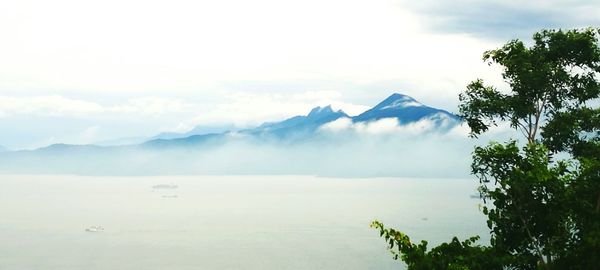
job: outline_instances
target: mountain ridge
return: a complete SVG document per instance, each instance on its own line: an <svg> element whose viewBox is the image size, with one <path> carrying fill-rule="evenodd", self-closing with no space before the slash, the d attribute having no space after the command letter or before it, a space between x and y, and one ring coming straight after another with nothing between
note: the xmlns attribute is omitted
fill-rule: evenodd
<svg viewBox="0 0 600 270"><path fill-rule="evenodd" d="M353 122L363 122L374 121L386 118L396 118L399 122L402 125L423 120L428 118L434 120L440 120L444 117L452 121L460 122L461 121L459 117L447 111L427 106L419 102L415 99L409 96L397 93L394 93L384 100L372 108L352 118Z"/></svg>
<svg viewBox="0 0 600 270"><path fill-rule="evenodd" d="M53 150L59 150L63 151L76 148L83 148L90 149L94 147L113 148L137 147L146 148L150 147L167 148L172 146L185 147L211 143L216 144L222 144L230 137L244 136L262 140L278 140L301 141L316 135L319 128L326 124L345 117L356 123L365 123L374 122L386 118L396 118L401 126L425 120L432 122L434 127L442 131L447 130L460 123L461 119L456 115L444 110L430 107L421 103L412 97L398 93L393 93L370 109L356 116L350 116L340 109L334 110L331 105L313 107L306 115L298 115L276 122L266 122L256 127L238 130L234 128L225 128L229 125L209 127L198 126L186 133L161 133L152 137L129 144L91 144L85 145L55 144L33 150L37 150L47 152Z"/></svg>
<svg viewBox="0 0 600 270"><path fill-rule="evenodd" d="M447 142L451 140L462 143L462 139L455 136L425 136L434 133L442 134L460 123L459 117L445 111L429 107L408 96L393 94L369 110L353 117L340 110L335 110L330 106L317 106L305 114L247 129L195 135L182 138L149 140L139 144L105 146L90 144L85 145L55 144L33 150L25 150L0 153L0 173L80 174L86 175L154 175L193 174L281 174L405 176L412 172L422 175L422 171L414 169L417 164L432 163L437 169L427 169L446 176L451 168L457 167L456 162L460 163L463 156L468 157L469 151L459 152L470 148ZM443 162L436 162L440 151L456 153L457 157ZM418 117L406 118L406 110L422 110ZM383 118L408 119L413 122L405 120L377 122ZM408 126L404 128L389 127L393 123Z"/></svg>
<svg viewBox="0 0 600 270"><path fill-rule="evenodd" d="M183 145L189 145L193 142L202 143L208 140L220 140L219 136L223 137L233 133L258 139L270 139L294 141L302 141L317 135L319 128L326 124L342 118L349 118L355 123L367 123L377 121L386 118L396 118L401 126L422 121L431 121L434 128L440 131L446 131L460 123L461 119L456 115L444 110L430 107L421 103L412 97L398 93L394 93L370 109L356 116L351 117L342 110L334 110L331 105L314 107L305 115L299 115L288 118L278 122L270 122L264 123L254 128L245 129L234 131L227 131L219 133L199 134L201 136L193 136L182 138L175 139ZM175 141L168 143L163 140L155 142L151 140L142 145L150 145L163 144L161 145L173 144Z"/></svg>

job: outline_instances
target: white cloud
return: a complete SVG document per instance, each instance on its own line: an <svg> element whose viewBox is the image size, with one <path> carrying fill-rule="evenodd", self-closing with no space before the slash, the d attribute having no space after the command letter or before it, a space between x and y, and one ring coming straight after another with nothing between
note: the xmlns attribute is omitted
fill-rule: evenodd
<svg viewBox="0 0 600 270"><path fill-rule="evenodd" d="M336 133L345 132L351 132L359 134L378 135L388 134L405 135L419 135L436 130L437 124L431 119L424 119L419 121L401 125L396 118L385 118L374 121L353 123L351 119L347 118L340 118L322 126L321 130L325 132L332 132Z"/></svg>
<svg viewBox="0 0 600 270"><path fill-rule="evenodd" d="M298 100L313 100L317 101L322 100L329 100L338 99L341 97L341 93L337 91L329 91L325 90L323 91L307 91L303 93L294 94L291 98Z"/></svg>
<svg viewBox="0 0 600 270"><path fill-rule="evenodd" d="M480 142L488 142L489 140L498 141L506 141L512 138L517 139L523 137L516 130L511 127L509 123L504 122L500 122L499 126L491 126L488 131L478 137ZM467 123L463 122L461 125L457 125L450 129L447 133L447 135L457 138L465 138L469 137L470 129Z"/></svg>
<svg viewBox="0 0 600 270"><path fill-rule="evenodd" d="M169 131L183 132L191 129L196 125L233 123L241 127L257 125L267 121L279 121L295 115L306 115L313 107L331 105L335 110L340 109L351 115L356 115L368 109L369 106L340 101L341 93L334 91L308 91L291 95L287 94L232 92L213 104L194 103L195 101L187 101L182 99L153 96L131 98L120 102L104 103L55 95L43 96L0 96L0 117L5 118L20 116L61 117L67 122L73 118L93 120L98 117L111 118L118 122L124 117L134 118L157 117L164 117L173 123L169 126L156 126L156 132Z"/></svg>
<svg viewBox="0 0 600 270"><path fill-rule="evenodd" d="M581 0L534 0L530 1L508 0L490 0L486 1L472 0L439 1L431 0L412 1L401 0L403 6L416 12L424 23L437 32L461 32L483 37L504 41L516 38L529 39L534 32L541 29L558 28L566 29L568 28L594 26L600 22L598 12L600 5L597 1Z"/></svg>
<svg viewBox="0 0 600 270"><path fill-rule="evenodd" d="M3 2L0 6L0 33L4 37L0 47L0 91L28 91L45 92L47 88L60 95L72 92L87 93L91 96L119 93L166 96L173 92L180 96L213 95L223 81L236 82L251 80L282 81L292 84L307 81L343 81L352 84L367 84L385 81L402 81L412 85L411 94L418 96L452 97L470 80L486 73L486 66L480 60L482 52L497 45L461 34L427 33L419 17L396 2L388 0L361 1L353 0L285 0L175 1L107 0L98 5L93 2L66 0L49 1L24 0ZM316 91L347 91L342 86L326 89L321 85ZM299 91L281 89L288 94ZM248 91L244 86L234 91Z"/></svg>
<svg viewBox="0 0 600 270"><path fill-rule="evenodd" d="M198 107L197 106L179 99L159 97L152 96L154 97L146 97L131 99L125 104L107 108L107 111L121 113L139 113L148 115L169 113L176 112L191 112Z"/></svg>
<svg viewBox="0 0 600 270"><path fill-rule="evenodd" d="M327 123L320 127L323 131L332 132L338 132L347 131L353 128L354 124L350 118L342 117L328 123Z"/></svg>
<svg viewBox="0 0 600 270"><path fill-rule="evenodd" d="M469 127L466 123L462 123L462 124L456 126L451 129L450 130L448 133L449 135L457 137L468 137L470 132L471 131Z"/></svg>
<svg viewBox="0 0 600 270"><path fill-rule="evenodd" d="M100 131L100 127L98 126L91 126L86 129L81 133L80 138L80 144L87 144L92 143L98 140L98 136Z"/></svg>
<svg viewBox="0 0 600 270"><path fill-rule="evenodd" d="M385 118L376 121L363 123L359 123L355 125L355 129L360 132L371 134L383 134L395 132L399 131L401 127L397 119L395 118Z"/></svg>
<svg viewBox="0 0 600 270"><path fill-rule="evenodd" d="M295 115L306 115L314 106L323 106L331 104L335 109L342 109L352 115L366 110L368 106L340 101L341 93L333 91L308 91L292 95L286 94L234 92L211 104L201 103L197 100L188 100L153 96L137 97L121 101L105 102L98 102L55 95L49 96L0 96L0 115L5 121L0 124L0 128L11 129L11 133L0 134L2 144L16 149L43 146L50 136L53 143L90 143L95 141L127 137L151 136L163 132L186 132L198 125L221 125L234 124L241 128L254 126L269 121L279 121ZM50 116L53 123L61 123L40 126L40 121L46 122ZM23 133L36 134L33 139L18 135Z"/></svg>
<svg viewBox="0 0 600 270"><path fill-rule="evenodd" d="M131 99L122 104L112 105L105 105L90 101L68 98L56 95L50 96L17 97L11 96L0 96L0 116L7 117L14 115L30 115L49 116L78 117L110 113L115 114L138 114L145 115L162 114L166 113L191 111L196 106L177 99L154 97L146 97Z"/></svg>
<svg viewBox="0 0 600 270"><path fill-rule="evenodd" d="M412 96L427 105L451 110L458 103L457 96L472 79L481 78L494 85L503 85L499 67L489 67L481 61L482 52L502 45L503 41L491 41L464 31L433 31L429 22L441 12L452 17L445 4L431 12L430 7L439 5L427 0L425 10L414 7L416 1L373 0L278 0L174 1L108 0L100 2L69 0L21 0L17 1L0 1L0 118L28 115L60 117L64 127L79 130L97 125L102 136L138 136L164 131L184 131L198 124L229 123L247 126L307 113L314 106L331 105L353 116L369 108L376 100L396 91ZM37 130L39 122L16 121L10 128L23 133L37 132L60 143L67 138L52 131ZM462 12L449 28L476 13L478 20L487 15L476 7ZM585 11L585 17L592 17L593 4L579 3L575 11ZM254 81L282 85L276 89L266 89L245 83ZM375 132L393 129L386 122L363 128ZM0 143L11 146L17 134L0 138ZM526 5L527 10L545 9L538 2ZM520 8L521 2L510 1L509 7ZM73 118L84 119L89 122L74 124ZM473 1L458 1L468 7ZM469 20L467 26L481 26ZM96 118L110 119L101 123ZM6 120L1 128L9 128ZM571 20L569 15L561 21ZM18 126L31 126L25 130ZM427 128L414 126L415 130ZM495 23L497 18L488 16Z"/></svg>
<svg viewBox="0 0 600 270"><path fill-rule="evenodd" d="M16 114L35 114L49 116L61 116L63 115L78 116L83 114L98 113L105 111L105 108L96 103L82 100L71 99L60 96L55 95L51 96L18 97L4 96L0 96L0 115L7 117Z"/></svg>

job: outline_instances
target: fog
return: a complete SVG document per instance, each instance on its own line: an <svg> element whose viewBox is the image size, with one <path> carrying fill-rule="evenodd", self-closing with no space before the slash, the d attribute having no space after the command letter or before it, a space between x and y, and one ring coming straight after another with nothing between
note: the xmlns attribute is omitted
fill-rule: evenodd
<svg viewBox="0 0 600 270"><path fill-rule="evenodd" d="M416 177L468 177L472 150L476 144L483 144L492 139L501 140L507 133L497 132L487 137L477 140L467 137L467 126L459 126L443 131L429 129L428 123L417 123L407 126L400 126L385 119L367 125L347 123L342 119L321 127L309 136L289 136L284 139L265 136L251 136L241 133L218 134L209 138L200 137L138 145L104 147L88 145L84 146L56 145L37 150L0 153L0 174L62 174L95 175L231 175L251 174L310 175L342 177L364 177L393 176Z"/></svg>

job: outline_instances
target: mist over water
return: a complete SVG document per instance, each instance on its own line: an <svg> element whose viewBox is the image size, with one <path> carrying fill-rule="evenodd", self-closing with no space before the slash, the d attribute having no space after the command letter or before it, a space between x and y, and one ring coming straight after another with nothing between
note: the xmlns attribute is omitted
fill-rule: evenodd
<svg viewBox="0 0 600 270"><path fill-rule="evenodd" d="M402 264L392 260L376 230L368 227L373 218L407 233L416 241L426 239L432 244L447 241L454 235L462 238L477 234L488 241L485 219L478 209L479 200L470 198L475 191L476 183L473 179L359 178L331 178L304 176L191 176L111 177L3 175L0 179L0 240L0 269L45 269L49 270L82 269L356 269L402 269ZM102 232L85 232L91 226L102 226Z"/></svg>
<svg viewBox="0 0 600 270"><path fill-rule="evenodd" d="M104 147L89 145L55 145L37 150L0 153L0 240L0 269L46 269L50 270L89 269L402 269L402 264L392 259L377 231L368 227L370 222L377 219L410 235L414 241L426 240L432 245L450 240L454 236L465 238L480 234L483 244L490 240L484 216L479 210L479 200L470 196L476 193L477 182L468 175L471 153L476 143L458 128L441 132L428 130L422 124L401 126L387 120L366 124L336 122L321 128L310 134L289 134L284 138L236 133L153 141L146 144Z"/></svg>
<svg viewBox="0 0 600 270"><path fill-rule="evenodd" d="M229 134L222 137L191 144L167 141L168 145L103 147L58 145L35 151L27 151L0 153L0 173L9 174L13 173L103 175L141 175L274 174L315 175L345 177L397 176L412 177L467 177L469 173L470 156L475 142L462 135L450 133L390 133L372 134L338 131L322 131L314 137L294 140L260 139L246 137L242 134Z"/></svg>

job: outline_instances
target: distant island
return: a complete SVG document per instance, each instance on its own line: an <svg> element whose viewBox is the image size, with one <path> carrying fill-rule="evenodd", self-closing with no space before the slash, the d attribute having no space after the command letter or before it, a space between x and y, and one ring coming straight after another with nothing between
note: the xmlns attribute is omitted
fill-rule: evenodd
<svg viewBox="0 0 600 270"><path fill-rule="evenodd" d="M313 108L308 114L296 116L277 122L268 122L253 128L238 130L213 130L197 127L192 130L200 133L160 134L136 143L121 145L84 145L56 144L33 150L25 150L0 153L0 173L69 173L98 175L209 174L308 174L340 176L463 176L469 172L453 170L458 165L466 165L470 147L462 147L464 137L441 138L462 124L460 117L447 111L428 106L407 95L394 93L373 107L358 115L352 117L341 110L334 110L331 105ZM419 168L428 163L435 163L425 171ZM458 143L448 144L446 140L457 140ZM202 134L202 130L216 131ZM439 155L440 151L444 152L444 157ZM348 168L349 162L353 168Z"/></svg>

